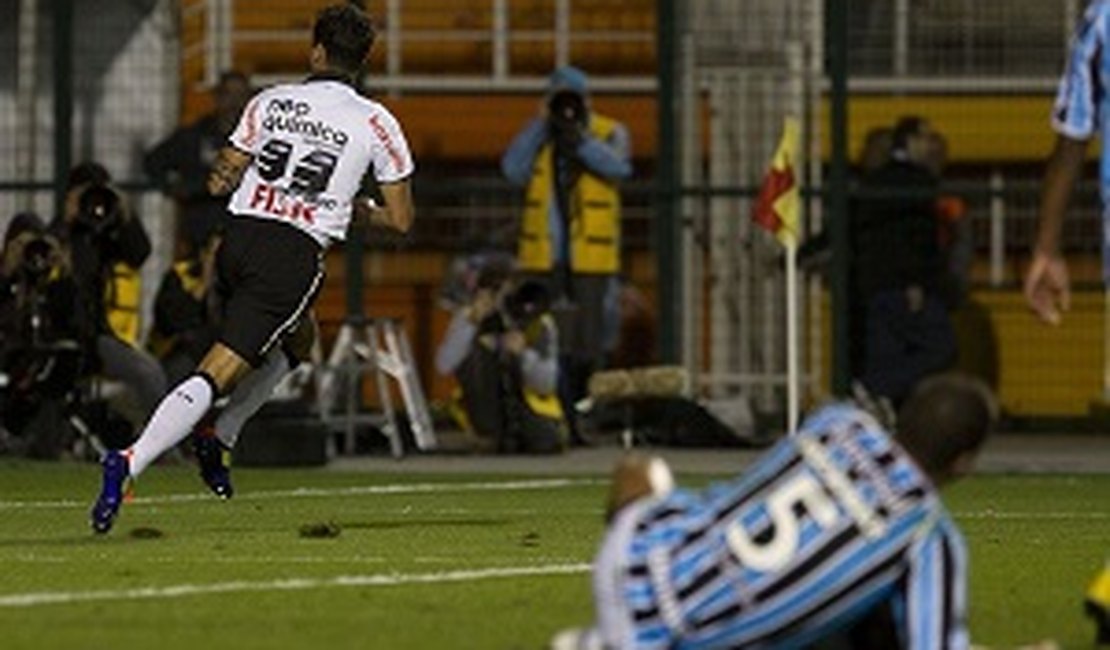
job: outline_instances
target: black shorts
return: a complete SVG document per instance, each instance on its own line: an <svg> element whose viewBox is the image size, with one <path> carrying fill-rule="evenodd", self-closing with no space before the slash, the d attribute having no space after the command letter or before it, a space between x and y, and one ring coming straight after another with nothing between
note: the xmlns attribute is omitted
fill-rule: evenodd
<svg viewBox="0 0 1110 650"><path fill-rule="evenodd" d="M272 220L232 215L217 256L217 289L223 308L223 318L219 341L254 366L258 366L265 355L306 316L322 285L324 274L323 249L312 237L293 226Z"/></svg>

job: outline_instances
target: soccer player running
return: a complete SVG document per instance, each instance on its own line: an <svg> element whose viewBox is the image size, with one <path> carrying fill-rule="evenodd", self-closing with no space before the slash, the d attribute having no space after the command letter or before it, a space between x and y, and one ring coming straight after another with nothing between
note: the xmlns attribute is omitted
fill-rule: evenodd
<svg viewBox="0 0 1110 650"><path fill-rule="evenodd" d="M365 13L347 4L324 8L316 17L309 61L312 74L303 83L279 85L259 93L250 101L207 181L213 195L232 194L229 202L230 222L217 258L217 287L224 295L223 331L194 374L170 391L155 411L137 441L127 450L108 452L103 461L102 490L91 511L91 525L98 534L110 530L120 508L126 483L141 474L152 462L194 430L218 397L231 391L229 404L217 420L215 430L223 439L211 439L198 455L203 479L219 497L232 494L228 471L214 445L231 446L242 422L262 404L289 367L283 343L299 327L304 329L308 311L323 281L323 254L332 241L343 240L352 216L405 233L414 221L409 180L414 168L406 140L396 119L382 106L359 95L352 85L372 46L375 34ZM362 177L370 168L379 184L385 207L357 195Z"/></svg>
<svg viewBox="0 0 1110 650"><path fill-rule="evenodd" d="M967 649L969 644L965 618L967 568L965 542L940 500L938 488L967 473L996 418L995 400L983 382L952 373L923 380L901 409L897 435L885 432L869 414L849 404L834 404L814 412L794 436L782 440L741 477L702 492L668 491L669 472L660 460L632 460L618 466L610 499L610 523L595 562L593 582L597 621L591 630L563 632L551 644L558 650L594 648L795 648L826 639L880 607L892 611L898 638L885 647L913 649Z"/></svg>

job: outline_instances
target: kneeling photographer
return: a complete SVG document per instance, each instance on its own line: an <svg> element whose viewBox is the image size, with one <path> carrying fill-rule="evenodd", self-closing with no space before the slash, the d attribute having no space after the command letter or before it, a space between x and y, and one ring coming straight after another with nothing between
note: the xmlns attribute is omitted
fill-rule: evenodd
<svg viewBox="0 0 1110 650"><path fill-rule="evenodd" d="M0 442L4 451L21 452L36 458L57 458L71 441L67 421L68 398L81 369L82 359L77 342L81 336L80 314L76 308L76 290L64 252L55 238L47 234L44 222L35 214L23 213L14 217L5 233L3 251L0 257L0 422L15 438Z"/></svg>
<svg viewBox="0 0 1110 650"><path fill-rule="evenodd" d="M534 281L514 283L511 269L494 266L480 271L471 300L457 309L436 355L437 370L444 375L454 374L461 389L462 416L471 432L488 441L501 453L558 453L564 449L566 440L565 421L557 394L558 362L558 333L550 309L550 298L546 287Z"/></svg>
<svg viewBox="0 0 1110 650"><path fill-rule="evenodd" d="M151 252L150 240L140 220L130 212L123 197L111 184L111 175L99 163L85 162L74 167L69 174L64 212L51 227L68 250L76 283L79 309L90 327L82 343L90 361L89 370L123 383L135 399L141 413L135 414L137 420L145 419L158 403L166 389L164 373L156 360L138 347L140 286L138 271Z"/></svg>

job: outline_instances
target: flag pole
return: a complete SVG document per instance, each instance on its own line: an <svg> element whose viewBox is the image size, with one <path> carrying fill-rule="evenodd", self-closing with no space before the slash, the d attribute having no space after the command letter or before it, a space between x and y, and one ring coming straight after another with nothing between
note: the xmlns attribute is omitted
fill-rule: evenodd
<svg viewBox="0 0 1110 650"><path fill-rule="evenodd" d="M786 246L786 282L787 382L787 435L793 435L797 431L799 412L799 393L800 389L799 366L797 279L797 242L792 242Z"/></svg>
<svg viewBox="0 0 1110 650"><path fill-rule="evenodd" d="M782 137L753 208L752 217L757 224L773 233L786 250L785 261L786 290L787 374L787 435L793 435L798 424L800 380L799 375L797 276L796 260L799 234L800 196L794 173L797 164L800 134L797 118L787 116L784 120Z"/></svg>

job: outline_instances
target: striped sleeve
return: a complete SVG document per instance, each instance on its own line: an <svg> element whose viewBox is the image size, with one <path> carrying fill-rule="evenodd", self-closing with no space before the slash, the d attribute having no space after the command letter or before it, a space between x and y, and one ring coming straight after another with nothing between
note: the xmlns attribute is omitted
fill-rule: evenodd
<svg viewBox="0 0 1110 650"><path fill-rule="evenodd" d="M910 549L909 566L898 609L904 613L902 618L903 634L909 650L966 650L969 646L969 637L966 625L966 576L967 568L966 551L962 537L950 519L944 517L931 532L920 540Z"/></svg>
<svg viewBox="0 0 1110 650"><path fill-rule="evenodd" d="M1089 7L1074 36L1066 69L1060 82L1057 97L1054 105L1052 121L1054 129L1061 135L1078 140L1087 140L1094 135L1098 126L1098 116L1105 93L1101 72L1110 2L1098 0Z"/></svg>

